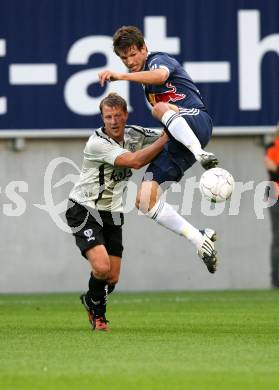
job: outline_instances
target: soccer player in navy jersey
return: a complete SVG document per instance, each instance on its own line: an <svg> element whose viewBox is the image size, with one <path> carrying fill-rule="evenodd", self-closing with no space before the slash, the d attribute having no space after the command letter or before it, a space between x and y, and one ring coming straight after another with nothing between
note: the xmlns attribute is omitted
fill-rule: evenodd
<svg viewBox="0 0 279 390"><path fill-rule="evenodd" d="M197 88L188 74L176 59L163 52L155 52L149 53L142 34L140 30L133 26L123 26L114 33L113 40L114 50L128 69L130 73L122 73L106 70L99 73L100 86L104 86L106 81L126 80L143 84L146 97L152 107L152 115L164 125L170 135L170 139L161 153L152 162L147 168L145 178L138 193L136 205L143 213L165 227L187 238L196 246L198 254L202 259L211 273L216 272L217 258L214 243L217 234L211 229L198 230L180 215L166 202L160 201L160 196L170 183L181 179L185 171L191 167L197 159L206 170L219 164L217 159L213 154L203 150L211 138L212 130L212 121L208 113Z"/></svg>

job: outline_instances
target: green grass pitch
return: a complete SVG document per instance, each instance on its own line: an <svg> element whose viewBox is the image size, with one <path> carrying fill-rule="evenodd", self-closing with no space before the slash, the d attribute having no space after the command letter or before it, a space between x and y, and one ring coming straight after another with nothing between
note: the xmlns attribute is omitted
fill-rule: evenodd
<svg viewBox="0 0 279 390"><path fill-rule="evenodd" d="M147 293L114 293L109 300L108 311L111 333L95 333L90 330L85 311L80 304L78 294L0 295L0 390L51 390L99 389L122 390L142 389L146 390L237 389L266 390L279 389L279 291L275 290L261 291L173 292Z"/></svg>

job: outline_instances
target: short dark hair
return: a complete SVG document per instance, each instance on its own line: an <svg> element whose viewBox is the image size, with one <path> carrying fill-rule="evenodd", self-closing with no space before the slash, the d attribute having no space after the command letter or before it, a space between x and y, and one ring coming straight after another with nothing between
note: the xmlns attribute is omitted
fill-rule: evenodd
<svg viewBox="0 0 279 390"><path fill-rule="evenodd" d="M144 38L142 33L137 27L133 26L122 26L117 30L113 36L113 44L114 52L119 56L121 52L127 52L130 47L135 45L138 49L141 49L145 43Z"/></svg>
<svg viewBox="0 0 279 390"><path fill-rule="evenodd" d="M105 105L111 107L121 107L124 112L127 112L127 104L126 100L116 93L110 93L101 101L99 106L101 114L103 113L103 106Z"/></svg>

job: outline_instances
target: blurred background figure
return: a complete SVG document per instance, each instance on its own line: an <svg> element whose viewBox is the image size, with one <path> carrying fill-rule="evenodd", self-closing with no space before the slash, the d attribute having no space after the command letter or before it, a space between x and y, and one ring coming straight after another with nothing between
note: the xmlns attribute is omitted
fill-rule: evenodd
<svg viewBox="0 0 279 390"><path fill-rule="evenodd" d="M273 142L267 147L265 155L265 165L269 174L270 179L274 184L272 188L269 187L269 199L276 197L277 200L275 204L269 208L271 217L272 235L271 258L271 279L273 287L278 288L279 286L279 121L276 128Z"/></svg>

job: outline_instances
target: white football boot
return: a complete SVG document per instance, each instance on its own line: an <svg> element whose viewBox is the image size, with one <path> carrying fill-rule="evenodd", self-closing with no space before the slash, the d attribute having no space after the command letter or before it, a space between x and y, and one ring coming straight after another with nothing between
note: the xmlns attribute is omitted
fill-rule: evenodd
<svg viewBox="0 0 279 390"><path fill-rule="evenodd" d="M217 253L215 249L214 248L214 243L216 240L216 233L213 229L206 228L206 229L199 231L201 232L203 236L203 240L197 252L199 256L203 261L207 267L208 271L211 273L215 273L217 268Z"/></svg>

